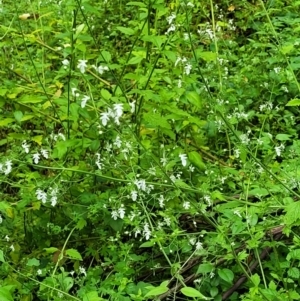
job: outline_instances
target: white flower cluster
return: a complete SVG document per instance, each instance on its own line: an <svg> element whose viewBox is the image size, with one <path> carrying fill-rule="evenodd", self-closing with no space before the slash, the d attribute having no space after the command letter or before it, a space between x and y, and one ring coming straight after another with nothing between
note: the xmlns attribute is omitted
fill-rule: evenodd
<svg viewBox="0 0 300 301"><path fill-rule="evenodd" d="M176 25L172 22L176 19L176 15L177 14L173 13L168 17L166 19L167 21L170 26L166 32L165 34L169 34L170 32L174 32L176 29Z"/></svg>
<svg viewBox="0 0 300 301"><path fill-rule="evenodd" d="M117 218L124 219L125 215L125 209L123 204L121 204L120 208L116 209L118 210L113 210L111 213L112 218L115 220L119 219Z"/></svg>
<svg viewBox="0 0 300 301"><path fill-rule="evenodd" d="M3 174L8 175L12 170L12 161L10 160L6 160L6 162L4 164L0 163L0 173L5 173Z"/></svg>
<svg viewBox="0 0 300 301"><path fill-rule="evenodd" d="M102 123L103 126L106 126L111 118L115 123L115 124L120 125L120 121L119 120L123 113L123 104L114 104L112 109L109 108L107 112L104 112L100 114L100 119Z"/></svg>
<svg viewBox="0 0 300 301"><path fill-rule="evenodd" d="M41 201L42 201L43 205L44 204L47 202L48 198L50 202L53 207L57 204L57 199L58 199L57 195L58 193L58 189L56 188L49 188L48 194L42 190L41 189L37 189L36 194L37 199Z"/></svg>
<svg viewBox="0 0 300 301"><path fill-rule="evenodd" d="M178 57L175 63L175 67L179 64L177 63L182 63L182 64L184 67L184 74L189 75L192 69L192 65L188 62L187 63L187 59L186 57L182 57L182 58L178 56Z"/></svg>

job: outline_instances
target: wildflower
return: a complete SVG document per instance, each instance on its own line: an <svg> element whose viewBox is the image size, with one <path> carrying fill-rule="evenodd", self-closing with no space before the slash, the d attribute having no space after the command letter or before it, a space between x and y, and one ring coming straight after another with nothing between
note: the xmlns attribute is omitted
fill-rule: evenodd
<svg viewBox="0 0 300 301"><path fill-rule="evenodd" d="M239 138L240 138L242 144L243 144L247 145L250 141L250 139L249 139L247 134L241 134Z"/></svg>
<svg viewBox="0 0 300 301"><path fill-rule="evenodd" d="M204 248L203 247L202 243L198 241L196 244L196 250L200 250Z"/></svg>
<svg viewBox="0 0 300 301"><path fill-rule="evenodd" d="M237 209L233 211L233 214L237 215L238 217L242 218L242 217L239 210L237 210Z"/></svg>
<svg viewBox="0 0 300 301"><path fill-rule="evenodd" d="M65 70L69 65L69 60L65 59L62 61L62 63L64 67Z"/></svg>
<svg viewBox="0 0 300 301"><path fill-rule="evenodd" d="M173 33L176 29L176 27L173 23L168 29L166 33L164 34L168 34L173 31Z"/></svg>
<svg viewBox="0 0 300 301"><path fill-rule="evenodd" d="M13 253L15 250L14 245L13 247L13 243L9 248L12 250Z"/></svg>
<svg viewBox="0 0 300 301"><path fill-rule="evenodd" d="M85 107L87 102L90 98L89 96L84 96L82 99L81 104L81 108L84 108Z"/></svg>
<svg viewBox="0 0 300 301"><path fill-rule="evenodd" d="M43 191L41 189L37 189L36 194L37 199L43 201L41 202L45 204L47 200L47 194Z"/></svg>
<svg viewBox="0 0 300 301"><path fill-rule="evenodd" d="M41 149L41 153L44 158L48 159L49 158L48 151L43 149Z"/></svg>
<svg viewBox="0 0 300 301"><path fill-rule="evenodd" d="M117 136L114 143L113 144L119 148L121 147L122 143L122 142L119 136Z"/></svg>
<svg viewBox="0 0 300 301"><path fill-rule="evenodd" d="M22 143L22 148L24 149L25 153L29 153L29 146L26 141L25 139Z"/></svg>
<svg viewBox="0 0 300 301"><path fill-rule="evenodd" d="M185 65L184 70L186 75L189 75L192 68L192 65L188 63L188 64Z"/></svg>
<svg viewBox="0 0 300 301"><path fill-rule="evenodd" d="M79 68L81 73L85 73L85 70L87 66L87 60L78 60L78 63L77 68Z"/></svg>
<svg viewBox="0 0 300 301"><path fill-rule="evenodd" d="M146 240L149 240L151 235L151 231L150 231L148 223L145 223L143 233L145 237Z"/></svg>
<svg viewBox="0 0 300 301"><path fill-rule="evenodd" d="M40 159L40 154L39 153L35 153L34 155L33 153L33 160L35 164L38 164Z"/></svg>
<svg viewBox="0 0 300 301"><path fill-rule="evenodd" d="M131 191L131 199L134 201L138 200L137 199L138 194L137 191Z"/></svg>
<svg viewBox="0 0 300 301"><path fill-rule="evenodd" d="M123 104L114 104L113 106L115 113L116 117L118 117L118 118L122 116L123 112Z"/></svg>
<svg viewBox="0 0 300 301"><path fill-rule="evenodd" d="M166 19L169 25L173 23L173 21L176 17L176 15L177 14L173 13L168 17Z"/></svg>
<svg viewBox="0 0 300 301"><path fill-rule="evenodd" d="M164 157L160 159L160 161L162 165L162 166L166 166L167 162L167 159Z"/></svg>
<svg viewBox="0 0 300 301"><path fill-rule="evenodd" d="M178 57L175 62L175 68L181 60L181 59L182 58Z"/></svg>
<svg viewBox="0 0 300 301"><path fill-rule="evenodd" d="M188 33L184 33L183 36L183 37L185 41L188 40L189 40L189 36Z"/></svg>
<svg viewBox="0 0 300 301"><path fill-rule="evenodd" d="M115 210L114 209L111 213L112 218L115 220L117 220L118 216L118 212Z"/></svg>
<svg viewBox="0 0 300 301"><path fill-rule="evenodd" d="M183 208L187 210L190 208L190 202L186 201L183 203Z"/></svg>
<svg viewBox="0 0 300 301"><path fill-rule="evenodd" d="M275 149L275 153L276 151L277 156L281 156L281 154L285 147L282 143L280 146L276 146Z"/></svg>
<svg viewBox="0 0 300 301"><path fill-rule="evenodd" d="M104 112L100 114L101 117L100 118L103 126L106 126L108 122L110 117L109 113L105 112Z"/></svg>
<svg viewBox="0 0 300 301"><path fill-rule="evenodd" d="M189 167L189 171L192 172L194 172L195 168L194 166L190 165Z"/></svg>
<svg viewBox="0 0 300 301"><path fill-rule="evenodd" d="M171 219L168 217L164 217L164 221L167 226L170 226L171 224Z"/></svg>
<svg viewBox="0 0 300 301"><path fill-rule="evenodd" d="M64 135L65 134L59 133L58 132L58 136L64 141L66 141L66 139Z"/></svg>
<svg viewBox="0 0 300 301"><path fill-rule="evenodd" d="M37 272L38 275L41 275L42 274L42 270L40 269L38 269Z"/></svg>
<svg viewBox="0 0 300 301"><path fill-rule="evenodd" d="M119 209L118 208L118 213L120 218L123 219L125 215L125 211L123 203Z"/></svg>
<svg viewBox="0 0 300 301"><path fill-rule="evenodd" d="M133 113L135 112L135 103L137 102L134 101L130 103L129 104L131 108L130 112Z"/></svg>
<svg viewBox="0 0 300 301"><path fill-rule="evenodd" d="M239 149L234 149L234 154L236 158L239 158L240 154L241 153Z"/></svg>
<svg viewBox="0 0 300 301"><path fill-rule="evenodd" d="M9 236L7 235L6 234L5 239L8 243L10 240Z"/></svg>
<svg viewBox="0 0 300 301"><path fill-rule="evenodd" d="M179 156L181 160L182 165L185 167L187 164L187 155L185 154L180 154Z"/></svg>
<svg viewBox="0 0 300 301"><path fill-rule="evenodd" d="M137 187L139 190L146 191L146 184L145 180L141 179L142 180L135 180L134 183Z"/></svg>
<svg viewBox="0 0 300 301"><path fill-rule="evenodd" d="M275 73L277 74L281 71L281 67L275 67L274 70Z"/></svg>
<svg viewBox="0 0 300 301"><path fill-rule="evenodd" d="M164 206L164 196L162 195L160 195L159 199L158 199L160 207L163 208Z"/></svg>
<svg viewBox="0 0 300 301"><path fill-rule="evenodd" d="M96 153L96 156L97 158L95 163L99 169L102 169L102 163L100 162L101 158L100 160L100 154L98 153Z"/></svg>
<svg viewBox="0 0 300 301"><path fill-rule="evenodd" d="M52 208L53 207L57 204L57 196L52 196L50 200Z"/></svg>
<svg viewBox="0 0 300 301"><path fill-rule="evenodd" d="M107 71L110 69L106 66L101 66L101 65L98 67L95 66L95 65L91 66L101 75L106 71Z"/></svg>
<svg viewBox="0 0 300 301"><path fill-rule="evenodd" d="M12 171L12 162L11 160L7 160L5 163L6 169L3 170L4 174L7 175Z"/></svg>
<svg viewBox="0 0 300 301"><path fill-rule="evenodd" d="M75 92L79 89L75 88L71 88L71 93L73 97L79 97L79 93L77 93Z"/></svg>
<svg viewBox="0 0 300 301"><path fill-rule="evenodd" d="M2 224L3 220L2 216L1 215L0 213L0 224Z"/></svg>
<svg viewBox="0 0 300 301"><path fill-rule="evenodd" d="M87 276L85 268L81 266L79 266L79 272L82 274L84 274L84 276Z"/></svg>

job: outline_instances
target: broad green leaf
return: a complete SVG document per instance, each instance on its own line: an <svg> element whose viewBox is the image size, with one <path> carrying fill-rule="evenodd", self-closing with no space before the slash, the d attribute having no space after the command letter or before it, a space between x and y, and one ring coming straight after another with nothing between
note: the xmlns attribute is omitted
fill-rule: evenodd
<svg viewBox="0 0 300 301"><path fill-rule="evenodd" d="M229 269L226 268L218 270L218 275L224 280L229 283L233 283L232 282L234 278L234 275L232 271Z"/></svg>
<svg viewBox="0 0 300 301"><path fill-rule="evenodd" d="M277 140L282 141L286 141L290 140L291 135L283 134L277 134L276 137Z"/></svg>
<svg viewBox="0 0 300 301"><path fill-rule="evenodd" d="M51 247L49 248L44 248L43 250L47 251L45 252L49 254L50 254L54 253L59 250L59 249L55 247Z"/></svg>
<svg viewBox="0 0 300 301"><path fill-rule="evenodd" d="M36 135L38 136L34 136L32 139L32 141L36 142L37 144L41 146L42 144L43 135Z"/></svg>
<svg viewBox="0 0 300 301"><path fill-rule="evenodd" d="M75 249L67 249L65 252L65 254L71 258L72 259L74 259L82 261L82 257L80 253Z"/></svg>
<svg viewBox="0 0 300 301"><path fill-rule="evenodd" d="M269 195L269 193L267 189L263 188L256 188L254 189L253 189L250 191L249 192L250 195L258 196L259 197Z"/></svg>
<svg viewBox="0 0 300 301"><path fill-rule="evenodd" d="M211 298L208 298L203 295L197 290L191 287L185 287L181 289L182 294L188 297L201 298L203 300L207 300Z"/></svg>
<svg viewBox="0 0 300 301"><path fill-rule="evenodd" d="M164 286L158 286L160 287L156 287L150 290L145 296L146 297L152 296L156 296L166 293L168 291L168 287Z"/></svg>
<svg viewBox="0 0 300 301"><path fill-rule="evenodd" d="M293 278L295 279L299 279L300 275L299 269L297 267L293 267L288 270L288 275Z"/></svg>
<svg viewBox="0 0 300 301"><path fill-rule="evenodd" d="M123 33L127 35L133 35L135 32L133 29L125 27L119 26L117 26L117 29Z"/></svg>
<svg viewBox="0 0 300 301"><path fill-rule="evenodd" d="M105 50L101 51L101 59L104 58L105 62L105 63L109 63L111 60L111 56L110 52L109 52Z"/></svg>
<svg viewBox="0 0 300 301"><path fill-rule="evenodd" d="M251 276L251 281L253 282L254 286L258 287L258 286L260 283L260 276L257 274L255 274Z"/></svg>
<svg viewBox="0 0 300 301"><path fill-rule="evenodd" d="M100 301L105 299L100 298L98 295L97 291L91 291L87 293L83 296L83 301Z"/></svg>
<svg viewBox="0 0 300 301"><path fill-rule="evenodd" d="M54 150L53 157L55 157L59 159L61 159L67 152L67 145L65 141L60 141L56 143Z"/></svg>
<svg viewBox="0 0 300 301"><path fill-rule="evenodd" d="M9 286L4 286L0 288L0 300L3 301L14 301L14 299L9 290L10 290L11 286L7 287Z"/></svg>
<svg viewBox="0 0 300 301"><path fill-rule="evenodd" d="M281 47L280 51L284 54L287 54L294 50L294 45L292 44L288 44L290 45L285 45Z"/></svg>
<svg viewBox="0 0 300 301"><path fill-rule="evenodd" d="M300 104L300 99L296 99L298 98L294 99L293 99L289 101L286 105L287 106L299 106Z"/></svg>
<svg viewBox="0 0 300 301"><path fill-rule="evenodd" d="M76 33L75 34L76 36L82 32L85 26L84 22L83 24L78 25L76 29Z"/></svg>
<svg viewBox="0 0 300 301"><path fill-rule="evenodd" d="M27 266L39 266L40 265L40 261L39 260L35 258L30 258L32 259L28 259Z"/></svg>
<svg viewBox="0 0 300 301"><path fill-rule="evenodd" d="M100 91L102 97L106 100L109 100L111 97L112 96L110 92L105 89L101 89L101 93Z"/></svg>
<svg viewBox="0 0 300 301"><path fill-rule="evenodd" d="M139 64L143 59L143 57L135 56L137 57L133 57L129 60L127 64L129 65L134 64Z"/></svg>
<svg viewBox="0 0 300 301"><path fill-rule="evenodd" d="M86 220L85 219L81 219L77 222L76 227L77 229L82 230L87 224Z"/></svg>
<svg viewBox="0 0 300 301"><path fill-rule="evenodd" d="M15 111L14 114L15 119L20 123L21 122L23 117L23 113L20 111Z"/></svg>
<svg viewBox="0 0 300 301"><path fill-rule="evenodd" d="M214 266L210 263L202 263L204 264L200 264L197 271L197 274L205 274L209 273L213 270Z"/></svg>
<svg viewBox="0 0 300 301"><path fill-rule="evenodd" d="M0 126L5 126L15 121L15 119L11 118L5 118L1 120L0 121Z"/></svg>
<svg viewBox="0 0 300 301"><path fill-rule="evenodd" d="M42 102L46 99L45 98L44 96L37 95L31 94L33 95L28 95L26 94L21 97L19 101L24 104L30 104L28 103L34 104Z"/></svg>
<svg viewBox="0 0 300 301"><path fill-rule="evenodd" d="M2 250L0 250L0 262L4 262L3 263L5 262L4 254Z"/></svg>
<svg viewBox="0 0 300 301"><path fill-rule="evenodd" d="M289 262L292 258L293 259L299 260L300 258L300 249L295 249L291 251L290 251L287 256L286 258Z"/></svg>
<svg viewBox="0 0 300 301"><path fill-rule="evenodd" d="M144 248L151 247L156 244L155 243L154 241L148 241L140 245L140 248Z"/></svg>
<svg viewBox="0 0 300 301"><path fill-rule="evenodd" d="M202 103L200 97L200 95L195 91L187 91L185 95L187 100L192 104L199 109L203 108L202 107Z"/></svg>
<svg viewBox="0 0 300 301"><path fill-rule="evenodd" d="M197 51L197 56L198 58L202 58L204 61L209 62L211 61L215 61L217 57L217 54L213 52L205 51Z"/></svg>
<svg viewBox="0 0 300 301"><path fill-rule="evenodd" d="M206 165L203 163L201 155L197 152L195 151L191 151L193 152L189 152L188 155L189 160L195 167L200 168L198 169L202 171L206 170Z"/></svg>
<svg viewBox="0 0 300 301"><path fill-rule="evenodd" d="M291 225L300 219L300 202L294 202L292 203L287 205L285 209L286 213L285 217L284 215L284 220L286 224L287 225Z"/></svg>
<svg viewBox="0 0 300 301"><path fill-rule="evenodd" d="M168 128L166 129L171 129L171 125L169 123L166 118L157 113L154 113L150 112L145 114L144 113L145 126L148 128L152 128L156 129L159 127Z"/></svg>

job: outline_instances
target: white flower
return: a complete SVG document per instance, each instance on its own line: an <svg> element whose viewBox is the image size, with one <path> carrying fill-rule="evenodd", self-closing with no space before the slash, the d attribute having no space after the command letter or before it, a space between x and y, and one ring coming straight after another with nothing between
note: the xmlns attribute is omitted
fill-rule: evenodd
<svg viewBox="0 0 300 301"><path fill-rule="evenodd" d="M82 274L84 274L84 276L87 276L85 268L81 266L79 266L79 272Z"/></svg>
<svg viewBox="0 0 300 301"><path fill-rule="evenodd" d="M166 33L164 34L169 34L171 32L176 30L176 27L173 23L168 29Z"/></svg>
<svg viewBox="0 0 300 301"><path fill-rule="evenodd" d="M22 148L24 149L25 153L29 153L29 146L26 141L25 139L22 143Z"/></svg>
<svg viewBox="0 0 300 301"><path fill-rule="evenodd" d="M85 70L87 66L87 60L78 60L78 63L77 68L79 68L81 73L85 73Z"/></svg>
<svg viewBox="0 0 300 301"><path fill-rule="evenodd" d="M121 147L122 143L122 142L119 136L117 136L113 144L119 148Z"/></svg>
<svg viewBox="0 0 300 301"><path fill-rule="evenodd" d="M189 40L189 36L188 33L184 33L183 36L183 37L185 41L188 40Z"/></svg>
<svg viewBox="0 0 300 301"><path fill-rule="evenodd" d="M9 248L12 250L13 253L15 250L14 245L13 247L13 243Z"/></svg>
<svg viewBox="0 0 300 301"><path fill-rule="evenodd" d="M249 139L247 134L241 134L239 138L240 138L242 144L243 144L247 145L250 141L250 139Z"/></svg>
<svg viewBox="0 0 300 301"><path fill-rule="evenodd" d="M233 211L233 214L237 215L238 217L242 218L242 217L239 210L237 210L237 209Z"/></svg>
<svg viewBox="0 0 300 301"><path fill-rule="evenodd" d="M239 158L240 154L241 153L239 149L234 149L234 154L236 158Z"/></svg>
<svg viewBox="0 0 300 301"><path fill-rule="evenodd" d="M183 208L187 210L190 208L190 202L186 201L183 203Z"/></svg>
<svg viewBox="0 0 300 301"><path fill-rule="evenodd" d="M87 102L90 98L89 96L84 96L82 99L81 104L81 108L84 108L85 107Z"/></svg>
<svg viewBox="0 0 300 301"><path fill-rule="evenodd" d="M37 189L36 194L37 199L43 201L41 202L45 204L47 200L47 194L43 191L41 189Z"/></svg>
<svg viewBox="0 0 300 301"><path fill-rule="evenodd" d="M167 162L167 160L164 156L163 158L160 158L160 163L161 161L162 166L166 166Z"/></svg>
<svg viewBox="0 0 300 301"><path fill-rule="evenodd" d="M10 240L9 236L7 235L6 234L5 239L8 243Z"/></svg>
<svg viewBox="0 0 300 301"><path fill-rule="evenodd" d="M118 212L115 210L114 209L111 213L112 218L115 220L117 220L118 216Z"/></svg>
<svg viewBox="0 0 300 301"><path fill-rule="evenodd" d="M142 180L135 180L134 183L137 187L139 190L146 191L146 184L145 180L141 179Z"/></svg>
<svg viewBox="0 0 300 301"><path fill-rule="evenodd" d="M35 153L34 155L33 153L33 160L35 164L38 164L40 159L40 154L39 153Z"/></svg>
<svg viewBox="0 0 300 301"><path fill-rule="evenodd" d="M187 164L187 155L185 154L180 154L179 157L181 160L183 166L185 167Z"/></svg>
<svg viewBox="0 0 300 301"><path fill-rule="evenodd" d="M102 169L102 165L104 165L99 161L101 160L100 155L99 153L96 153L96 156L97 158L95 163L100 170Z"/></svg>
<svg viewBox="0 0 300 301"><path fill-rule="evenodd" d="M129 104L131 108L130 112L133 113L135 112L135 105L136 101L134 101L130 103Z"/></svg>
<svg viewBox="0 0 300 301"><path fill-rule="evenodd" d="M281 156L282 151L286 148L285 147L282 143L280 146L276 146L275 149L275 153L276 151L277 156Z"/></svg>
<svg viewBox="0 0 300 301"><path fill-rule="evenodd" d="M171 219L168 217L164 217L164 221L167 226L170 226L171 224Z"/></svg>
<svg viewBox="0 0 300 301"><path fill-rule="evenodd" d="M0 213L0 225L3 221L3 219Z"/></svg>
<svg viewBox="0 0 300 301"><path fill-rule="evenodd" d="M122 219L124 218L125 214L125 212L124 205L121 205L121 206L118 210L119 217Z"/></svg>
<svg viewBox="0 0 300 301"><path fill-rule="evenodd" d="M281 71L281 67L275 67L274 70L275 73L277 74Z"/></svg>
<svg viewBox="0 0 300 301"><path fill-rule="evenodd" d="M65 59L62 61L62 63L64 67L65 70L69 64L69 60Z"/></svg>
<svg viewBox="0 0 300 301"><path fill-rule="evenodd" d="M200 250L204 248L203 247L202 243L198 241L196 244L196 250Z"/></svg>
<svg viewBox="0 0 300 301"><path fill-rule="evenodd" d="M59 133L58 132L58 136L64 141L66 141L66 139L64 135L65 134Z"/></svg>
<svg viewBox="0 0 300 301"><path fill-rule="evenodd" d="M101 65L98 67L97 68L94 64L93 67L98 73L102 75L104 72L104 71L108 71L110 69L106 66L101 66Z"/></svg>
<svg viewBox="0 0 300 301"><path fill-rule="evenodd" d="M108 112L104 112L100 114L100 118L103 126L106 126L110 118L110 114Z"/></svg>
<svg viewBox="0 0 300 301"><path fill-rule="evenodd" d="M50 200L52 208L53 207L57 204L57 196L52 196Z"/></svg>
<svg viewBox="0 0 300 301"><path fill-rule="evenodd" d="M44 158L48 159L49 158L48 153L48 151L44 149L41 149L41 153Z"/></svg>
<svg viewBox="0 0 300 301"><path fill-rule="evenodd" d="M184 69L184 73L187 75L189 75L192 68L192 65L188 63L188 64L185 65Z"/></svg>
<svg viewBox="0 0 300 301"><path fill-rule="evenodd" d="M150 231L148 223L145 223L144 227L143 232L144 235L146 240L149 240L151 235L151 231Z"/></svg>
<svg viewBox="0 0 300 301"><path fill-rule="evenodd" d="M176 15L177 14L173 13L168 17L166 19L169 25L171 24L176 17Z"/></svg>
<svg viewBox="0 0 300 301"><path fill-rule="evenodd" d="M7 175L12 171L12 162L11 160L7 160L5 163L6 169L3 170L4 174ZM0 171L2 169L1 167Z"/></svg>
<svg viewBox="0 0 300 301"><path fill-rule="evenodd" d="M177 66L180 61L181 63L181 59L182 58L178 57L175 62L175 68Z"/></svg>
<svg viewBox="0 0 300 301"><path fill-rule="evenodd" d="M137 199L138 194L137 191L131 191L131 199L134 201L138 200Z"/></svg>
<svg viewBox="0 0 300 301"><path fill-rule="evenodd" d="M117 117L121 117L123 113L123 104L114 104L113 107L115 112L115 116Z"/></svg>
<svg viewBox="0 0 300 301"><path fill-rule="evenodd" d="M160 195L159 199L158 199L160 207L163 208L164 206L164 196L162 195Z"/></svg>
<svg viewBox="0 0 300 301"><path fill-rule="evenodd" d="M194 172L195 168L194 166L190 165L189 167L189 171L192 172Z"/></svg>
<svg viewBox="0 0 300 301"><path fill-rule="evenodd" d="M42 270L40 269L38 269L37 272L38 275L41 275L42 274Z"/></svg>
<svg viewBox="0 0 300 301"><path fill-rule="evenodd" d="M71 93L73 97L79 97L79 93L77 93L75 92L79 89L75 88L71 88Z"/></svg>

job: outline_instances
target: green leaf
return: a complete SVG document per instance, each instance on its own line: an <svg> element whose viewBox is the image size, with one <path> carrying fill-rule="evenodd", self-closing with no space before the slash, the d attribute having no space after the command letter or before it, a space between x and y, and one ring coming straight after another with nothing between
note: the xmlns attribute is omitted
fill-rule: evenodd
<svg viewBox="0 0 300 301"><path fill-rule="evenodd" d="M4 254L2 250L0 250L0 262L4 262L2 263L6 262L4 256Z"/></svg>
<svg viewBox="0 0 300 301"><path fill-rule="evenodd" d="M140 248L144 248L151 247L156 244L155 243L154 241L148 241L140 245Z"/></svg>
<svg viewBox="0 0 300 301"><path fill-rule="evenodd" d="M145 296L146 297L152 296L156 296L166 293L168 291L168 287L164 286L158 286L160 287L156 287L150 290Z"/></svg>
<svg viewBox="0 0 300 301"><path fill-rule="evenodd" d="M127 35L133 35L135 32L133 29L125 27L119 26L116 27L116 28L123 33Z"/></svg>
<svg viewBox="0 0 300 301"><path fill-rule="evenodd" d="M256 189L251 189L253 190L249 191L249 194L260 197L262 196L266 196L270 194L269 193L267 189L263 188L254 188Z"/></svg>
<svg viewBox="0 0 300 301"><path fill-rule="evenodd" d="M189 91L188 93L187 91L185 95L188 101L199 109L203 108L202 107L202 103L200 99L200 95L195 91Z"/></svg>
<svg viewBox="0 0 300 301"><path fill-rule="evenodd" d="M15 121L15 119L11 118L5 118L1 120L0 121L0 126L5 126Z"/></svg>
<svg viewBox="0 0 300 301"><path fill-rule="evenodd" d="M258 287L258 286L260 283L260 276L257 274L255 274L251 276L251 279L254 285L254 286Z"/></svg>
<svg viewBox="0 0 300 301"><path fill-rule="evenodd" d="M83 296L83 301L99 301L103 300L103 299L99 297L97 291L91 291L87 293Z"/></svg>
<svg viewBox="0 0 300 301"><path fill-rule="evenodd" d="M149 113L144 114L144 118L146 127L149 128L155 128L162 127L164 128L171 129L171 126L165 117L161 116L160 114L156 113L149 112Z"/></svg>
<svg viewBox="0 0 300 301"><path fill-rule="evenodd" d="M85 219L81 219L77 222L76 227L77 229L82 230L87 224L86 220Z"/></svg>
<svg viewBox="0 0 300 301"><path fill-rule="evenodd" d="M297 267L293 267L288 270L288 274L291 278L298 279L299 279L300 275L299 270Z"/></svg>
<svg viewBox="0 0 300 301"><path fill-rule="evenodd" d="M207 62L214 61L216 60L217 56L217 54L213 52L197 51L197 57L202 59Z"/></svg>
<svg viewBox="0 0 300 301"><path fill-rule="evenodd" d="M277 140L282 141L286 141L290 140L291 135L283 134L277 134L276 137Z"/></svg>
<svg viewBox="0 0 300 301"><path fill-rule="evenodd" d="M110 92L105 89L101 89L101 93L100 91L102 97L106 100L109 100L111 97L112 96Z"/></svg>
<svg viewBox="0 0 300 301"><path fill-rule="evenodd" d="M54 253L60 249L53 247L49 247L51 248L44 248L43 250L47 251L45 252L49 254L50 254Z"/></svg>
<svg viewBox="0 0 300 301"><path fill-rule="evenodd" d="M233 283L232 282L234 278L234 275L232 271L226 268L218 270L218 275L224 280L229 283Z"/></svg>
<svg viewBox="0 0 300 301"><path fill-rule="evenodd" d="M111 56L110 52L109 52L105 50L101 51L101 59L104 58L105 62L105 63L109 63L111 60Z"/></svg>
<svg viewBox="0 0 300 301"><path fill-rule="evenodd" d="M9 290L10 290L12 286L4 286L0 288L0 300L3 301L14 301L14 299Z"/></svg>
<svg viewBox="0 0 300 301"><path fill-rule="evenodd" d="M32 258L28 260L27 265L28 266L39 266L40 265L40 261L39 260L35 258Z"/></svg>
<svg viewBox="0 0 300 301"><path fill-rule="evenodd" d="M45 97L43 96L31 94L26 94L24 95L19 99L20 103L27 104L34 104L42 102L45 100Z"/></svg>
<svg viewBox="0 0 300 301"><path fill-rule="evenodd" d="M300 249L295 249L291 251L290 251L287 256L286 258L289 262L292 258L293 259L299 260L300 258Z"/></svg>
<svg viewBox="0 0 300 301"><path fill-rule="evenodd" d="M82 257L80 253L75 249L67 249L65 253L68 256L72 259L78 260L82 261Z"/></svg>
<svg viewBox="0 0 300 301"><path fill-rule="evenodd" d="M182 294L188 297L201 298L203 300L207 300L212 298L208 298L203 295L197 290L191 287L185 287L181 289Z"/></svg>
<svg viewBox="0 0 300 301"><path fill-rule="evenodd" d="M137 56L136 57L132 57L128 62L127 64L129 65L138 64L143 60L143 57Z"/></svg>
<svg viewBox="0 0 300 301"><path fill-rule="evenodd" d="M285 209L286 213L285 217L284 215L284 220L287 226L291 225L296 222L296 221L300 219L300 202L294 202L289 204L288 204Z"/></svg>
<svg viewBox="0 0 300 301"><path fill-rule="evenodd" d="M300 99L296 99L298 98L294 99L293 99L289 101L286 105L287 106L299 106L300 104Z"/></svg>
<svg viewBox="0 0 300 301"><path fill-rule="evenodd" d="M20 123L21 122L23 117L23 113L20 111L15 111L14 114L15 119Z"/></svg>
<svg viewBox="0 0 300 301"><path fill-rule="evenodd" d="M206 274L211 272L214 268L214 266L210 263L203 263L205 264L200 264L197 271L197 274Z"/></svg>
<svg viewBox="0 0 300 301"><path fill-rule="evenodd" d="M203 163L201 155L197 152L195 151L191 151L193 152L189 152L188 155L189 161L196 167L200 169L198 170L205 171L206 169L206 165Z"/></svg>

